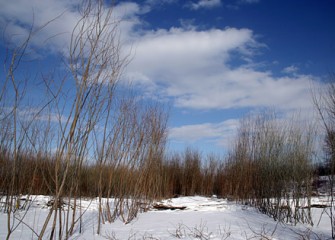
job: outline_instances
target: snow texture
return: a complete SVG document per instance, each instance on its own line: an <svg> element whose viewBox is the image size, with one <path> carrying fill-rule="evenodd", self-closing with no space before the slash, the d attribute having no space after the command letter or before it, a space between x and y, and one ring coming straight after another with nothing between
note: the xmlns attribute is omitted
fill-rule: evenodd
<svg viewBox="0 0 335 240"><path fill-rule="evenodd" d="M97 235L98 203L98 199L82 199L82 211L86 211L83 216L82 227L82 233L79 233L79 224L77 224L74 233L69 239L94 239L98 240L103 239L304 239L326 239L331 239L329 215L322 213L325 209L313 209L313 214L314 226L299 224L295 226L288 224L278 223L271 218L263 214L259 213L256 209L249 206L237 204L224 199L219 199L214 196L210 198L197 196L191 197L183 197L168 199L158 203L170 206L180 206L187 207L183 210L166 210L162 211L153 209L139 214L137 218L128 224L124 224L121 220L117 220L113 223L106 223L102 225L101 235ZM31 205L28 211L18 211L15 213L18 218L22 218L26 212L23 222L17 228L12 235L10 239L37 239L37 236L33 233L31 229L38 233L41 229L44 221L49 211L47 204L51 198L47 196L32 196ZM0 212L0 239L5 239L7 231L7 215ZM49 227L44 237L49 240L50 231ZM315 199L316 203L321 201L319 199ZM62 211L64 218L66 210ZM16 219L15 223L19 223Z"/></svg>

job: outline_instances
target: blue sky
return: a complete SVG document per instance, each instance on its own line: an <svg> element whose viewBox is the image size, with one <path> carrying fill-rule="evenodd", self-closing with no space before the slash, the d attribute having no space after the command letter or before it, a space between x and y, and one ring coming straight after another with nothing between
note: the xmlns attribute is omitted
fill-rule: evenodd
<svg viewBox="0 0 335 240"><path fill-rule="evenodd" d="M310 119L314 116L310 92L311 86L324 87L329 73L335 71L335 1L331 0L197 0L184 1L171 0L147 0L143 1L117 1L114 9L115 19L122 19L120 26L121 38L124 53L131 53L132 60L123 74L123 80L131 81L141 94L151 100L165 103L170 106L169 133L169 148L180 151L186 147L194 147L203 152L223 153L231 144L240 118L251 112L267 108L276 109L284 119L298 111L302 118ZM33 65L37 70L46 69L59 64L59 56L66 52L71 31L79 15L75 7L79 0L20 0L12 1L0 0L0 24L2 32L5 32L0 51L3 56L6 45L3 40L18 43L32 23L37 27L62 13L62 16L51 23L32 40L32 44L40 61L29 66L30 72ZM36 82L29 81L31 91L37 91Z"/></svg>

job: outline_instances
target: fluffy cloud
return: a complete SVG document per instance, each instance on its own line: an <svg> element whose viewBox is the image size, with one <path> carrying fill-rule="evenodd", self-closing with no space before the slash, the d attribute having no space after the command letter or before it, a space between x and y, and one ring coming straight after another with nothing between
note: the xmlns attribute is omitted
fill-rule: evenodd
<svg viewBox="0 0 335 240"><path fill-rule="evenodd" d="M131 66L131 70L143 71L153 77L155 81L163 81L167 83L174 81L170 76L176 74L181 77L185 77L193 75L199 72L207 72L211 68L213 69L221 66L220 61L226 62L230 56L230 51L242 51L242 48L253 43L252 34L251 30L230 28L223 30L215 29L206 31L186 30L178 28L172 28L169 30L159 30L155 32L148 32L139 38L135 44L136 54ZM154 75L162 75L158 80Z"/></svg>
<svg viewBox="0 0 335 240"><path fill-rule="evenodd" d="M211 76L201 76L207 80L203 83L201 78L196 79L197 83L197 87L191 88L191 84L184 88L184 92L177 96L176 104L181 107L185 107L197 109L223 109L249 107L276 107L280 109L298 109L310 106L309 98L310 86L310 82L314 79L310 76L282 77L277 78L266 72L261 72L251 69L246 68L242 66L236 69L226 69L225 72Z"/></svg>
<svg viewBox="0 0 335 240"><path fill-rule="evenodd" d="M293 74L297 73L298 69L299 71L298 67L297 67L293 65L289 66L283 69L282 72L286 74Z"/></svg>
<svg viewBox="0 0 335 240"><path fill-rule="evenodd" d="M1 0L0 19L0 26L2 30L5 30L6 38L13 44L18 44L27 37L30 28L33 27L33 31L40 28L49 22L48 26L45 27L34 35L31 41L32 44L37 47L44 47L56 51L65 48L69 40L69 35L73 28L74 24L79 18L79 14L73 10L79 3L79 1L55 1L51 0L41 1L36 0L28 1L23 0L13 1L6 1Z"/></svg>
<svg viewBox="0 0 335 240"><path fill-rule="evenodd" d="M199 0L198 2L194 3L194 2L189 4L189 7L194 10L197 10L203 8L212 8L217 7L221 5L221 0Z"/></svg>
<svg viewBox="0 0 335 240"><path fill-rule="evenodd" d="M222 29L212 29L205 31L199 31L191 29L172 28L168 30L160 30L153 32L147 32L138 37L136 44L136 54L128 69L132 79L135 83L149 86L147 94L173 98L176 106L184 108L197 109L222 109L252 107L271 107L275 106L286 110L306 108L310 106L309 96L310 88L310 82L315 79L311 76L299 74L276 77L269 71L260 71L243 61L244 58L252 59L254 49L260 48L251 30L230 28Z"/></svg>
<svg viewBox="0 0 335 240"><path fill-rule="evenodd" d="M83 2L79 0L61 0L57 1L53 0L47 0L43 1L35 0L27 1L23 0L11 1L0 0L1 7L0 10L0 29L4 32L8 42L12 44L20 44L28 35L30 27L32 28L34 35L31 40L31 44L34 48L43 49L56 53L63 52L68 50L71 34L76 24L81 17L78 11L80 5ZM119 26L121 37L121 41L128 41L134 27L140 23L138 15L148 11L146 7L140 8L139 4L128 2L123 2L114 7L113 12L113 17L117 22L122 19ZM105 10L108 10L106 5Z"/></svg>
<svg viewBox="0 0 335 240"><path fill-rule="evenodd" d="M202 30L181 28L161 29L154 31L135 31L135 26L141 26L140 14L144 14L144 8L135 3L125 2L116 6L114 10L114 18L123 20L120 26L122 37L122 42L126 44L124 49L126 53L132 50L132 61L127 70L128 77L135 82L145 87L147 95L172 98L176 106L184 108L199 109L220 109L267 106L278 106L285 109L304 108L309 104L309 83L314 79L310 76L294 74L282 77L274 77L270 71L260 71L243 62L244 58L252 59L253 51L261 46L250 29L238 29L234 28ZM43 46L54 51L62 51L67 48L71 31L79 16L75 10L80 0L64 1L47 0L42 3L37 0L29 1L19 0L15 4L11 1L3 5L0 11L0 22L2 27L7 26L9 36L21 36L27 32L27 26L31 25L33 20L35 26L41 26L55 17L61 15L42 31L41 36L35 38L35 46ZM215 4L221 3L216 1L198 1L198 5ZM285 69L286 74L296 69L292 66Z"/></svg>
<svg viewBox="0 0 335 240"><path fill-rule="evenodd" d="M216 146L228 148L231 141L234 137L239 123L239 119L230 119L225 121L217 123L204 123L200 124L186 125L178 127L174 127L169 129L169 136L170 140L175 141L181 141L187 144L191 144L197 141L203 140L202 141L214 143Z"/></svg>

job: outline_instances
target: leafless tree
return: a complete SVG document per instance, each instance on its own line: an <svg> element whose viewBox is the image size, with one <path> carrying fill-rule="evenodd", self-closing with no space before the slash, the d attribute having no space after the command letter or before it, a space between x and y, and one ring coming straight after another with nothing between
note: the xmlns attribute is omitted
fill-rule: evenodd
<svg viewBox="0 0 335 240"><path fill-rule="evenodd" d="M143 207L147 206L153 199L161 197L163 181L160 174L164 156L166 136L167 111L160 106L147 104L129 90L129 86L119 84L119 79L129 59L121 51L119 21L113 17L113 6L106 6L102 0L89 0L83 2L80 8L81 17L72 31L68 54L64 55L62 59L66 66L66 72L45 74L41 73L41 81L45 88L45 101L33 107L28 111L21 103L26 90L24 83L16 79L16 73L34 34L32 29L23 43L6 56L5 65L6 80L1 83L0 100L0 125L3 130L0 134L0 163L2 163L0 189L6 203L3 208L8 215L8 238L23 219L19 220L18 224L14 224L13 214L19 207L19 194L25 191L38 193L42 191L52 195L51 207L40 232L34 232L39 239L44 238L46 230L51 226L50 239L54 238L58 230L58 239L69 238L78 223L80 231L82 215L81 198L83 193L92 196L98 196L99 203L98 234L103 222L111 222L118 216L125 222L131 221ZM30 185L24 179L31 179ZM113 207L109 204L113 197Z"/></svg>
<svg viewBox="0 0 335 240"><path fill-rule="evenodd" d="M41 141L45 141L48 136L41 137L44 132L36 125L35 121L41 117L42 113L48 106L49 102L41 102L37 107L28 103L26 95L28 78L22 78L22 74L19 74L22 63L28 60L31 61L30 54L31 47L30 44L33 37L55 19L52 19L43 25L36 28L33 23L28 31L28 35L24 37L22 42L17 44L8 44L8 46L4 61L4 68L5 78L0 85L0 123L2 130L0 134L0 156L2 163L2 180L0 186L1 195L5 194L5 201L4 210L7 214L7 239L9 239L12 233L23 221L25 214L19 219L13 214L21 208L22 208L20 194L25 193L29 195L33 191L34 185L34 178L37 174L36 158L41 151Z"/></svg>

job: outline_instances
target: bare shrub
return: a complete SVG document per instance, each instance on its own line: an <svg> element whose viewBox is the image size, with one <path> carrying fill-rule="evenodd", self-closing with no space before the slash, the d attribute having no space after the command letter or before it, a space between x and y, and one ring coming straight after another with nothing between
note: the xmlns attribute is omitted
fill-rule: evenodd
<svg viewBox="0 0 335 240"><path fill-rule="evenodd" d="M227 193L237 199L249 204L256 206L260 211L269 215L277 220L295 222L306 222L311 224L310 206L312 171L313 135L313 128L304 127L301 123L295 125L293 120L291 123L280 121L272 112L261 115L252 116L242 121L235 147L229 157L226 165L225 172L227 181L226 188ZM304 202L303 208L301 204Z"/></svg>
<svg viewBox="0 0 335 240"><path fill-rule="evenodd" d="M316 109L320 118L324 131L324 148L326 168L328 169L329 186L327 192L330 197L330 201L331 205L330 210L330 217L332 237L334 240L335 236L335 216L334 211L335 207L334 200L334 195L335 157L335 139L334 137L335 127L335 74L334 73L329 76L329 81L324 89L313 89L313 102Z"/></svg>

